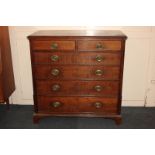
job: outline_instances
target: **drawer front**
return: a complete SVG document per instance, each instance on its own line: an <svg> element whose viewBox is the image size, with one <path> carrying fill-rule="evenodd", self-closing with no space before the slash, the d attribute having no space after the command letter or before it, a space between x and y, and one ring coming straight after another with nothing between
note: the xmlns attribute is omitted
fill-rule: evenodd
<svg viewBox="0 0 155 155"><path fill-rule="evenodd" d="M56 41L52 40L46 41L40 41L36 40L38 41L33 41L32 44L32 49L35 50L49 50L53 51L58 50L75 50L75 41Z"/></svg>
<svg viewBox="0 0 155 155"><path fill-rule="evenodd" d="M119 82L115 81L104 81L106 82L100 81L90 81L92 82L86 81L55 81L49 80L43 81L38 80L37 79L36 84L37 95L41 95L60 96L113 96L117 96L119 91Z"/></svg>
<svg viewBox="0 0 155 155"><path fill-rule="evenodd" d="M38 99L38 110L39 112L52 113L83 113L92 113L107 114L116 113L117 111L117 98L106 98L100 97L102 98L90 97L49 97L39 96Z"/></svg>
<svg viewBox="0 0 155 155"><path fill-rule="evenodd" d="M102 51L107 50L114 51L112 50L116 51L121 50L121 41L112 40L114 41L108 40L87 40L89 41L85 40L87 41L78 41L78 50L81 51Z"/></svg>
<svg viewBox="0 0 155 155"><path fill-rule="evenodd" d="M34 65L35 74L35 78L38 79L47 79L62 80L66 79L77 80L83 80L87 79L92 80L119 80L119 73L120 69L119 67L101 66L60 66L42 65L36 65L35 67Z"/></svg>
<svg viewBox="0 0 155 155"><path fill-rule="evenodd" d="M121 55L120 53L112 53L94 52L79 52L75 54L74 52L66 52L68 53L62 52L33 52L34 62L36 64L84 64L89 65L87 64L96 65L120 65Z"/></svg>

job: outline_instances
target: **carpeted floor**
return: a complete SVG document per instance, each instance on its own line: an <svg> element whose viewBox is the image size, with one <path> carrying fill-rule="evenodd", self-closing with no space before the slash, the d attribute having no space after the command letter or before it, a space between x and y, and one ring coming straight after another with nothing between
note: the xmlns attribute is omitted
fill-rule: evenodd
<svg viewBox="0 0 155 155"><path fill-rule="evenodd" d="M27 105L11 105L10 110L8 111L6 110L6 106L4 105L0 105L0 128L3 129L155 129L155 108L134 107L123 107L122 110L123 122L121 125L117 126L113 120L100 118L88 118L68 117L53 117L42 119L39 124L33 124L32 119L33 110L33 106Z"/></svg>

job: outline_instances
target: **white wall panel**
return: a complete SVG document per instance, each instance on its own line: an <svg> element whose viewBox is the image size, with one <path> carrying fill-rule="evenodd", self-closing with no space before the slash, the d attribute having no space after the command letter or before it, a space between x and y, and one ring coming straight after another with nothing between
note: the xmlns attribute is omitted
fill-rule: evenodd
<svg viewBox="0 0 155 155"><path fill-rule="evenodd" d="M124 69L124 75L123 94L123 99L126 100L144 100L146 83L147 77L146 73L147 73L148 62L149 50L149 40L147 39L139 39L133 38L131 39L129 38L126 44L125 62Z"/></svg>
<svg viewBox="0 0 155 155"><path fill-rule="evenodd" d="M147 86L147 93L146 100L147 106L155 106L155 27L152 27L150 42L150 53L149 60L148 75L147 73L148 78L147 83L148 81Z"/></svg>

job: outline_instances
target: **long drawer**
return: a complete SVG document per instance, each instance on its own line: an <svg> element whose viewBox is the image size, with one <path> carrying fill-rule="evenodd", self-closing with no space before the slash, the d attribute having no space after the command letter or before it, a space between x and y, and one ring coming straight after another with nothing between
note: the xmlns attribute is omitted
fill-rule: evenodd
<svg viewBox="0 0 155 155"><path fill-rule="evenodd" d="M39 96L37 97L38 103L38 111L44 113L65 113L85 113L110 114L114 113L114 115L117 111L117 98L109 98L97 97L99 98L93 97L55 97L51 97Z"/></svg>
<svg viewBox="0 0 155 155"><path fill-rule="evenodd" d="M41 95L58 96L117 96L119 91L119 82L111 81L73 81L62 81L44 80L38 80L37 79L36 84L37 95Z"/></svg>
<svg viewBox="0 0 155 155"><path fill-rule="evenodd" d="M107 80L118 80L119 78L120 67L104 66L82 66L70 65L66 66L50 65L36 65L32 67L34 67L35 75L35 79L46 79L63 80L65 79L70 80Z"/></svg>
<svg viewBox="0 0 155 155"><path fill-rule="evenodd" d="M33 52L34 60L34 62L32 63L39 64L64 64L78 64L83 65L81 64L90 65L88 64L95 65L120 65L121 56L120 52L111 53L95 52L66 52L45 52L41 51L43 52Z"/></svg>

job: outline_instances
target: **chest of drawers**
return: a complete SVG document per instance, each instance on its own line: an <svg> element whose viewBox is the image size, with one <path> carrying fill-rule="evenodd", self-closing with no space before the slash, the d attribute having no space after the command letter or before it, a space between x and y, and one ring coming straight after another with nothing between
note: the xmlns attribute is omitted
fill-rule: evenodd
<svg viewBox="0 0 155 155"><path fill-rule="evenodd" d="M38 123L41 118L51 116L70 116L93 117L113 118L117 124L121 123L121 109L122 87L123 67L124 61L125 41L127 37L121 31L63 31L59 31L40 31L28 36L30 43L31 58L33 78L34 98L34 115L33 117L34 123Z"/></svg>

